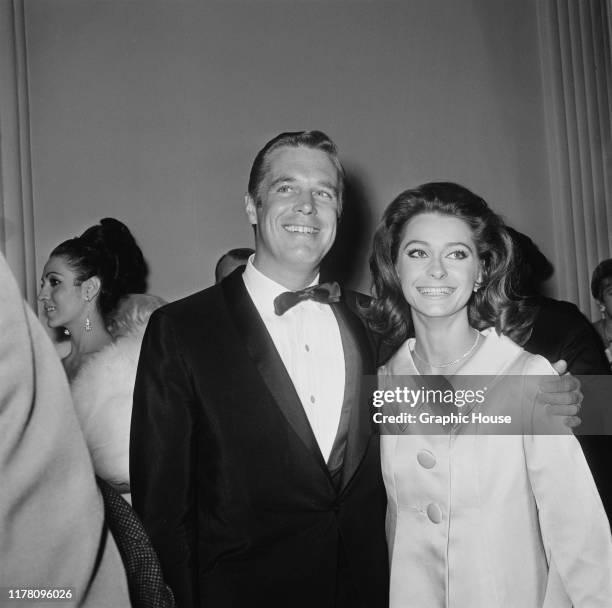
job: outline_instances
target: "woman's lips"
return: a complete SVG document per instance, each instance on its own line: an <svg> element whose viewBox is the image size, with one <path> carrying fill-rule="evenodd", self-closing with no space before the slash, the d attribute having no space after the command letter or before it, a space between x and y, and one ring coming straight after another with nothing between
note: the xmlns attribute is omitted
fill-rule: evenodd
<svg viewBox="0 0 612 608"><path fill-rule="evenodd" d="M455 287L416 287L419 294L425 297L443 297L451 295L455 291Z"/></svg>

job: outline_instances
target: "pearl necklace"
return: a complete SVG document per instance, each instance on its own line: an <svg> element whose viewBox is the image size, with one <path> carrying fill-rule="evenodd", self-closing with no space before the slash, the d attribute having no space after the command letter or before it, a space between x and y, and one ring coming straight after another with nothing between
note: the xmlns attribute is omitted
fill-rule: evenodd
<svg viewBox="0 0 612 608"><path fill-rule="evenodd" d="M433 364L428 361L420 356L416 351L416 345L412 352L421 362L425 364L431 368L444 368L449 367L456 364L460 362L469 356L476 348L479 342L480 336L480 332L476 331L476 338L472 346L463 354L458 358L450 362L441 364Z"/></svg>

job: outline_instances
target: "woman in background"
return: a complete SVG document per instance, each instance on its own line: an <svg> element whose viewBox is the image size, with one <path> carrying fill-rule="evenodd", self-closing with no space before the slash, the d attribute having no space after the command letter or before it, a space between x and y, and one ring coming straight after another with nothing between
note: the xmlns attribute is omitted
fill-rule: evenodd
<svg viewBox="0 0 612 608"><path fill-rule="evenodd" d="M141 343L151 313L165 303L161 298L148 294L132 294L122 299L109 327L113 341L99 351L92 354L82 366L71 384L72 395L79 420L85 436L97 475L109 483L129 501L129 444L133 391Z"/></svg>
<svg viewBox="0 0 612 608"><path fill-rule="evenodd" d="M607 519L579 444L573 436L514 435L498 436L503 430L484 429L469 422L435 428L407 424L402 433L381 435L381 460L387 495L387 535L391 564L390 608L419 606L453 608L492 608L506 606L559 608L612 606L612 546ZM486 374L489 391L481 413L520 415L525 404L536 421L547 421L547 414L534 408L537 381L530 386L524 376L555 373L545 358L527 353L519 346L530 334L530 314L508 285L513 263L512 241L502 222L477 195L453 183L432 183L401 193L387 208L375 236L371 263L376 297L369 311L370 325L397 351L379 371L381 387L393 384L393 376L411 376L419 385L433 382L422 377L434 375L437 382L450 388L479 383L465 375ZM453 403L440 408L448 415L455 407ZM518 375L520 380L503 380L503 375ZM568 431L552 423L559 435ZM470 407L458 408L458 413L469 413Z"/></svg>
<svg viewBox="0 0 612 608"><path fill-rule="evenodd" d="M597 266L592 275L591 288L591 293L598 303L601 311L601 319L597 321L593 324L602 339L604 344L606 357L612 369L612 258L603 261Z"/></svg>
<svg viewBox="0 0 612 608"><path fill-rule="evenodd" d="M52 328L63 328L69 337L70 350L61 360L70 382L74 379L81 367L93 353L98 352L113 341L108 327L121 298L131 293L144 293L148 271L142 252L127 227L115 218L105 218L98 224L89 228L80 236L64 241L53 250L44 268L38 300L42 303L48 326Z"/></svg>
<svg viewBox="0 0 612 608"><path fill-rule="evenodd" d="M69 352L61 359L71 385L76 410L97 474L121 493L129 493L129 437L133 389L141 340L150 313L164 302L159 297L144 295L148 270L141 250L128 228L116 219L106 218L77 237L64 241L53 250L43 272L39 296L50 328L63 328L69 336Z"/></svg>

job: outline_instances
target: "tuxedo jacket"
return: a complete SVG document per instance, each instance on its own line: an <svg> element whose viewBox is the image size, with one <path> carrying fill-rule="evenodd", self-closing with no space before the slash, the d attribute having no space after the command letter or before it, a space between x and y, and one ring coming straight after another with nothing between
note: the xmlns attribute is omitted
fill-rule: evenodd
<svg viewBox="0 0 612 608"><path fill-rule="evenodd" d="M540 296L535 302L538 310L533 322L531 335L523 348L533 354L539 354L553 363L563 358L568 363L568 370L575 375L608 375L610 371L604 352L605 348L597 332L589 321L574 304Z"/></svg>
<svg viewBox="0 0 612 608"><path fill-rule="evenodd" d="M591 470L608 517L612 522L612 477L610 473L610 459L612 452L612 441L609 435L612 425L612 417L609 412L609 403L610 369L605 355L603 342L593 326L574 304L540 296L537 300L538 312L533 323L531 336L523 348L529 352L542 355L552 363L562 359L566 360L569 372L580 377L584 401L580 414L582 421L576 432Z"/></svg>
<svg viewBox="0 0 612 608"><path fill-rule="evenodd" d="M220 284L157 310L151 318L143 342L135 387L131 434L131 483L133 502L159 555L166 580L173 589L179 608L195 606L227 607L282 606L317 608L344 606L385 607L388 601L388 570L384 526L386 500L380 469L379 444L369 409L369 395L361 380L362 374L375 374L375 362L368 336L354 310L355 294L347 294L332 307L340 328L346 364L345 405L350 404L343 439L334 446L335 454L341 446L341 464L332 471L324 460L292 382L243 283L241 268Z"/></svg>

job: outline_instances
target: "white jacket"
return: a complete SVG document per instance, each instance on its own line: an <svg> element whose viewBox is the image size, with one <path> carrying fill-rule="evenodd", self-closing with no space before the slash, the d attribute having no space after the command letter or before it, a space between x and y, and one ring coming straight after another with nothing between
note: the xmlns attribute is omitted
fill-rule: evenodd
<svg viewBox="0 0 612 608"><path fill-rule="evenodd" d="M497 435L473 433L443 435L421 434L409 427L406 434L381 436L381 461L388 498L387 531L391 565L390 608L581 608L610 608L612 604L612 547L609 524L580 445L571 433L561 436ZM506 338L486 329L484 343L471 360L460 370L460 374L493 374L542 375L555 373L545 359L528 353ZM516 391L508 388L521 382L519 378L488 396L492 401L482 408L488 413L499 414L522 409ZM414 340L406 342L382 370L380 375L418 374L409 353ZM533 393L522 397L535 401ZM392 379L381 377L381 384Z"/></svg>
<svg viewBox="0 0 612 608"><path fill-rule="evenodd" d="M128 491L129 483L129 443L133 392L142 336L141 332L118 339L90 357L79 371L72 384L71 389L77 416L87 443L96 474L122 492Z"/></svg>

